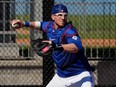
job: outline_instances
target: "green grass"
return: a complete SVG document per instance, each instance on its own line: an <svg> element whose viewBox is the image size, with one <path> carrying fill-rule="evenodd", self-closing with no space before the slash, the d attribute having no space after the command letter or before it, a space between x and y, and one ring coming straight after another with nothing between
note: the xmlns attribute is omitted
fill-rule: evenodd
<svg viewBox="0 0 116 87"><path fill-rule="evenodd" d="M23 38L27 39L25 38L30 38L30 35L25 34L27 35L23 34L17 34L17 38L20 39L25 39Z"/></svg>
<svg viewBox="0 0 116 87"><path fill-rule="evenodd" d="M98 39L103 38L108 39L112 39L116 38L116 23L115 25L116 21L116 15L69 15L69 20L72 21L72 22L76 28L79 32L79 34L80 34L82 38L91 38L96 39L100 38Z"/></svg>

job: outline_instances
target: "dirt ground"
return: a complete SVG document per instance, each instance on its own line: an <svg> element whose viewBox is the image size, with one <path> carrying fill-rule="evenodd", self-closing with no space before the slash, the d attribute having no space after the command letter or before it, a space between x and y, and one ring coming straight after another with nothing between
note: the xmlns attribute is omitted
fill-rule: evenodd
<svg viewBox="0 0 116 87"><path fill-rule="evenodd" d="M110 46L111 47L116 47L116 39L82 39L82 43L84 47L88 46L89 47L96 47L94 46L105 47L103 46L108 47ZM19 44L23 44L30 45L30 39L28 38L26 39L16 39L16 43ZM18 29L17 32L20 34L29 34L31 33L27 30Z"/></svg>
<svg viewBox="0 0 116 87"><path fill-rule="evenodd" d="M116 47L116 39L82 39L83 46L89 46L93 47L97 46L102 47Z"/></svg>

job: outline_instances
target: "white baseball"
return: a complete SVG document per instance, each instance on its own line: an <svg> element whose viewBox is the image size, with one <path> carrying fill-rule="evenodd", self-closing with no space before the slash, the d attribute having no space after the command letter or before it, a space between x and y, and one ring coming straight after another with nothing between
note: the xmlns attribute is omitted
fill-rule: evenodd
<svg viewBox="0 0 116 87"><path fill-rule="evenodd" d="M13 28L18 27L19 27L19 24L12 23L12 27L15 27Z"/></svg>

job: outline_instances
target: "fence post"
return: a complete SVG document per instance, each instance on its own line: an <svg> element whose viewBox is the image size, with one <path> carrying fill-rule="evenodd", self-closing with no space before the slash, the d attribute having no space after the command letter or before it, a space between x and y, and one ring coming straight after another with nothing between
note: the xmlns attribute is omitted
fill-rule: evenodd
<svg viewBox="0 0 116 87"><path fill-rule="evenodd" d="M14 9L11 8L14 8L15 6L13 3L11 7L10 4L12 4L7 2L14 1L16 0L5 0L2 2L0 2L0 9L1 7L0 14L0 21L1 19L0 26L0 36L1 40L0 38L0 43L8 43L12 41L13 42L15 42L15 32L11 31L10 30L10 25L9 21L13 15L14 17L15 15L15 13ZM12 12L10 11L12 10Z"/></svg>
<svg viewBox="0 0 116 87"><path fill-rule="evenodd" d="M54 67L55 67L53 61L51 57L44 57L43 60L43 83L44 87L45 87L52 78L54 74L54 70L55 72ZM54 0L43 0L43 21L47 21L51 19L51 15L50 12L51 14L51 9L54 4ZM45 36L45 35L43 32L43 36ZM47 37L43 37L45 38Z"/></svg>

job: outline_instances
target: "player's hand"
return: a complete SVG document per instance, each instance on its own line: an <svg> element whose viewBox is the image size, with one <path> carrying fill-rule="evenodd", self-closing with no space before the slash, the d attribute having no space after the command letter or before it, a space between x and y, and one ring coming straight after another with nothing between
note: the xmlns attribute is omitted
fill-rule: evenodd
<svg viewBox="0 0 116 87"><path fill-rule="evenodd" d="M55 44L53 41L49 40L45 40L41 42L46 42L50 44L52 48L52 49L61 51L64 50L62 46L62 45Z"/></svg>
<svg viewBox="0 0 116 87"><path fill-rule="evenodd" d="M45 41L44 43L43 39L39 38L38 39L32 40L31 46L32 46L34 52L40 56L45 57L46 56L50 56L52 54L53 50L50 44L49 45L49 41Z"/></svg>
<svg viewBox="0 0 116 87"><path fill-rule="evenodd" d="M23 21L19 20L12 20L11 22L11 26L16 29L18 29L24 27L25 23Z"/></svg>

